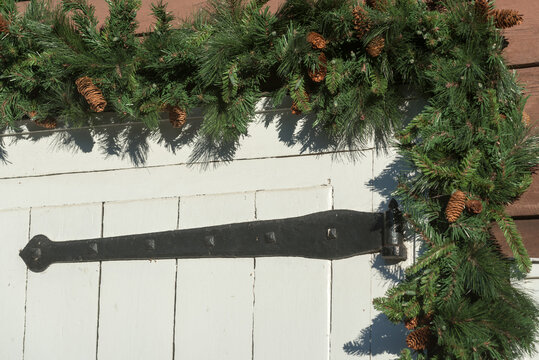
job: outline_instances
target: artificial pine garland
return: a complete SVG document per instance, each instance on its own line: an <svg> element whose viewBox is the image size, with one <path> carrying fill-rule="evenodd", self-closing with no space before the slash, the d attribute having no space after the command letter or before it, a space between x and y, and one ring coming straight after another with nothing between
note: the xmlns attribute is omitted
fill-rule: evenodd
<svg viewBox="0 0 539 360"><path fill-rule="evenodd" d="M519 24L523 19L516 11L494 9L491 0L385 0L362 2L351 0L287 0L274 15L264 8L265 1L211 0L207 8L177 29L171 26L173 18L161 2L151 7L156 20L152 33L141 39L135 36L138 0L110 0L110 15L100 29L92 7L84 0L64 0L56 10L39 0L32 0L24 15L17 12L14 0L0 2L0 124L13 127L30 112L42 119L53 119L78 125L98 111L114 111L124 120L139 119L154 129L166 103L172 125L183 127L190 108L203 107L204 118L200 132L216 140L234 142L247 133L257 101L267 93L277 107L288 94L292 99L292 113L317 116L313 125L328 132L336 144L355 146L372 142L383 148L396 136L398 152L411 163L395 194L399 199L406 221L424 242L424 252L406 272L406 278L375 301L375 307L396 323L405 322L411 331L406 342L419 359L516 359L531 351L538 331L538 309L531 298L510 283L532 267L513 220L503 208L521 195L531 183L531 169L538 164L538 141L529 131L530 117L522 113L526 100L513 74L507 68L502 57L503 37L499 29ZM403 102L398 89L403 83L414 87L428 99L428 105L407 124L401 124ZM506 259L490 236L491 222L496 222L503 232L515 259ZM406 349L400 358L410 360L412 355Z"/></svg>

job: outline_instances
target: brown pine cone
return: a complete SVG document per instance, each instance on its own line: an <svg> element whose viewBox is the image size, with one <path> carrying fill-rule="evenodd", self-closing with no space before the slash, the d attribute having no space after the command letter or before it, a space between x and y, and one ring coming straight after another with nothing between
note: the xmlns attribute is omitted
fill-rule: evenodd
<svg viewBox="0 0 539 360"><path fill-rule="evenodd" d="M430 327L427 326L422 328L415 330L408 335L406 341L408 347L412 349L417 351L424 350L428 347L432 340L432 335L430 331Z"/></svg>
<svg viewBox="0 0 539 360"><path fill-rule="evenodd" d="M313 72L313 71L309 70L308 73L311 79L315 82L320 82L324 80L327 73L327 59L324 53L320 53L319 57L318 59L320 64L318 69Z"/></svg>
<svg viewBox="0 0 539 360"><path fill-rule="evenodd" d="M381 53L385 45L385 40L384 38L379 36L370 41L366 49L370 56L375 57L379 56Z"/></svg>
<svg viewBox="0 0 539 360"><path fill-rule="evenodd" d="M53 118L48 117L48 118L41 120L43 119L38 119L34 121L36 125L48 129L54 129L57 127L57 123L55 119Z"/></svg>
<svg viewBox="0 0 539 360"><path fill-rule="evenodd" d="M96 112L101 112L106 108L107 103L102 94L100 90L95 86L90 78L86 76L76 79L77 88L79 92L86 100L92 110Z"/></svg>
<svg viewBox="0 0 539 360"><path fill-rule="evenodd" d="M299 115L303 114L302 113L298 106L296 102L294 101L291 106L291 108L292 114Z"/></svg>
<svg viewBox="0 0 539 360"><path fill-rule="evenodd" d="M368 17L367 11L359 5L353 9L354 21L354 28L356 31L356 35L360 40L370 29L370 21Z"/></svg>
<svg viewBox="0 0 539 360"><path fill-rule="evenodd" d="M504 29L519 25L523 22L523 15L519 14L518 11L510 9L494 9L491 14L494 18L495 26L498 28Z"/></svg>
<svg viewBox="0 0 539 360"><path fill-rule="evenodd" d="M7 20L0 14L0 33L5 33L9 32L9 24Z"/></svg>
<svg viewBox="0 0 539 360"><path fill-rule="evenodd" d="M309 32L307 36L307 41L311 44L314 49L323 49L327 46L327 42L322 35L315 32Z"/></svg>
<svg viewBox="0 0 539 360"><path fill-rule="evenodd" d="M531 122L531 118L530 118L529 114L528 114L525 112L523 112L522 117L522 121L528 126L529 126Z"/></svg>
<svg viewBox="0 0 539 360"><path fill-rule="evenodd" d="M476 0L475 3L475 9L478 14L482 19L486 20L491 11L489 0Z"/></svg>
<svg viewBox="0 0 539 360"><path fill-rule="evenodd" d="M187 113L179 107L175 106L171 107L171 106L168 107L169 115L169 120L173 127L176 128L182 128L186 122L187 117Z"/></svg>
<svg viewBox="0 0 539 360"><path fill-rule="evenodd" d="M446 216L447 220L451 223L455 222L460 216L463 211L465 207L466 195L463 191L457 190L451 196L446 208Z"/></svg>
<svg viewBox="0 0 539 360"><path fill-rule="evenodd" d="M412 330L416 328L418 324L418 319L419 318L415 317L411 319L410 319L405 322L405 326L408 330Z"/></svg>
<svg viewBox="0 0 539 360"><path fill-rule="evenodd" d="M482 212L482 202L479 200L468 200L465 202L465 206L468 211L474 214L478 214Z"/></svg>

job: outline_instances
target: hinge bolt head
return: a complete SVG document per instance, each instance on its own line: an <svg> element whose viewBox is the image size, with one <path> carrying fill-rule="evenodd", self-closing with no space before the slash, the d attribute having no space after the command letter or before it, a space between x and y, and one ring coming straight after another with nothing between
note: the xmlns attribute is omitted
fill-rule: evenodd
<svg viewBox="0 0 539 360"><path fill-rule="evenodd" d="M328 228L327 231L327 239L330 240L336 240L337 238L337 232L336 228Z"/></svg>
<svg viewBox="0 0 539 360"><path fill-rule="evenodd" d="M265 234L265 239L266 243L276 243L276 237L274 232L268 232L266 233Z"/></svg>
<svg viewBox="0 0 539 360"><path fill-rule="evenodd" d="M212 235L207 235L204 240L207 247L211 247L210 248L215 246L215 237Z"/></svg>

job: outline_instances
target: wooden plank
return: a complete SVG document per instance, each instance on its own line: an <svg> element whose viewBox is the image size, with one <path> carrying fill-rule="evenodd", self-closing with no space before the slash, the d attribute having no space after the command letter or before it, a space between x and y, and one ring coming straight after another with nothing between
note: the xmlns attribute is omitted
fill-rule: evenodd
<svg viewBox="0 0 539 360"><path fill-rule="evenodd" d="M371 290L371 255L361 255L347 259L332 261L332 294L331 337L330 360L370 360L371 340L371 303L372 299Z"/></svg>
<svg viewBox="0 0 539 360"><path fill-rule="evenodd" d="M304 215L320 211L329 210L332 208L332 187L328 185L321 186L276 190L270 190L258 191L256 194L256 215L258 220L264 220L284 218Z"/></svg>
<svg viewBox="0 0 539 360"><path fill-rule="evenodd" d="M41 273L28 272L25 353L24 360L51 358L57 360L96 360L96 350L99 275L99 263L87 263L83 264L56 264ZM101 232L102 207L100 203L87 205L32 209L31 226L31 235L44 234L56 241L71 240L99 237Z"/></svg>
<svg viewBox="0 0 539 360"><path fill-rule="evenodd" d="M98 360L112 359L116 360L171 359L173 355L173 337L176 265L176 260L161 260L157 261L131 261L103 262L102 268L99 327ZM153 200L130 202L105 203L103 223L104 229L103 236L110 236L170 230L177 228L178 198Z"/></svg>
<svg viewBox="0 0 539 360"><path fill-rule="evenodd" d="M29 224L29 208L11 211L0 211L0 237L2 241L2 249L0 253L0 262L1 266L0 277L0 339L2 339L0 349L0 359L23 360L23 345L25 314L26 282L27 277L25 265L18 256L18 251L23 248L28 240Z"/></svg>
<svg viewBox="0 0 539 360"><path fill-rule="evenodd" d="M3 200L0 204L0 210L35 205L57 205L101 201L117 201L203 194L214 194L255 191L261 189L282 189L313 186L327 184L328 178L339 178L348 175L344 172L330 173L334 155L332 153L318 156L301 156L235 161L215 167L205 168L201 166L184 164L178 165L97 172L11 179L0 180L0 196ZM320 211L313 208L312 212Z"/></svg>
<svg viewBox="0 0 539 360"><path fill-rule="evenodd" d="M539 2L527 0L496 0L496 8L506 8L518 10L524 17L524 22L520 25L503 31L508 40L510 45L504 50L507 62L512 65L535 63L539 63Z"/></svg>
<svg viewBox="0 0 539 360"><path fill-rule="evenodd" d="M532 68L520 69L517 71L519 79L525 87L524 92L525 96L530 96L526 104L525 111L530 115L532 123L536 125L539 120L539 67L534 67Z"/></svg>
<svg viewBox="0 0 539 360"><path fill-rule="evenodd" d="M175 359L251 359L252 345L254 259L179 259L178 264L175 345ZM241 193L196 196L180 198L180 214L179 223L181 229L255 220L255 192ZM207 347L207 339L211 339L212 345Z"/></svg>
<svg viewBox="0 0 539 360"><path fill-rule="evenodd" d="M329 261L297 258L256 258L256 267L254 326L254 360L295 360L299 359L322 360L329 360L330 308L330 296L331 266Z"/></svg>
<svg viewBox="0 0 539 360"><path fill-rule="evenodd" d="M535 258L539 258L539 242L537 241L538 237L539 230L539 216L538 218L526 219L519 219L515 220L515 224L516 224L519 231L522 236L524 243L530 257ZM493 225L492 232L495 237L500 245L503 253L511 257L513 256L511 251L504 237L502 232L497 225Z"/></svg>
<svg viewBox="0 0 539 360"><path fill-rule="evenodd" d="M243 192L237 193L210 195L188 196L180 198L179 228L183 229L210 226L255 220L255 192Z"/></svg>
<svg viewBox="0 0 539 360"><path fill-rule="evenodd" d="M175 359L213 359L226 360L251 359L252 349L253 301L254 267L254 259L190 259L178 261L178 268L175 344Z"/></svg>

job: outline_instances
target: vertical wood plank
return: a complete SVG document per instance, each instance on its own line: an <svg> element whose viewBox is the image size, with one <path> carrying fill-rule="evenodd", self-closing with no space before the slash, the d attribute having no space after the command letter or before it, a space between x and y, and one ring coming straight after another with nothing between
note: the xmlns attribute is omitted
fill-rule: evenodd
<svg viewBox="0 0 539 360"><path fill-rule="evenodd" d="M330 277L331 267L329 261L298 258L280 258L256 258L256 267L254 329L254 360L295 360L299 359L320 360L329 360L330 304Z"/></svg>
<svg viewBox="0 0 539 360"><path fill-rule="evenodd" d="M251 359L252 341L254 259L179 259L178 265L175 346L175 359L215 359L224 360ZM180 229L216 225L228 223L251 221L255 219L255 199L254 192L240 193L186 197L180 198Z"/></svg>
<svg viewBox="0 0 539 360"><path fill-rule="evenodd" d="M253 285L253 259L191 259L179 261L177 291L175 347L175 359L187 359L196 360L211 359L228 360L251 359L252 347Z"/></svg>
<svg viewBox="0 0 539 360"><path fill-rule="evenodd" d="M331 329L331 347L330 356L331 360L370 360L371 343L371 303L372 299L371 292L371 255L361 255L346 259L333 261L332 282L332 306Z"/></svg>
<svg viewBox="0 0 539 360"><path fill-rule="evenodd" d="M97 325L99 263L82 263L80 264L54 264L42 273L28 272L27 306L25 348L25 360L49 359L62 360L95 360ZM31 235L44 234L55 241L83 239L99 237L101 232L102 204L90 204L78 206L39 208L32 209L31 228Z"/></svg>
<svg viewBox="0 0 539 360"><path fill-rule="evenodd" d="M99 326L98 360L148 360L172 360L176 266L176 260L160 260L158 261L131 261L103 262L102 269ZM178 205L178 198L129 202L105 203L103 220L104 228L103 236L110 236L173 230L177 227Z"/></svg>
<svg viewBox="0 0 539 360"><path fill-rule="evenodd" d="M29 210L0 211L0 237L3 241L0 253L0 262L2 269L0 273L0 337L2 345L0 347L0 359L10 359L17 360L22 359L23 353L24 322L25 310L26 280L26 266L18 255L18 251L23 248L28 240Z"/></svg>

